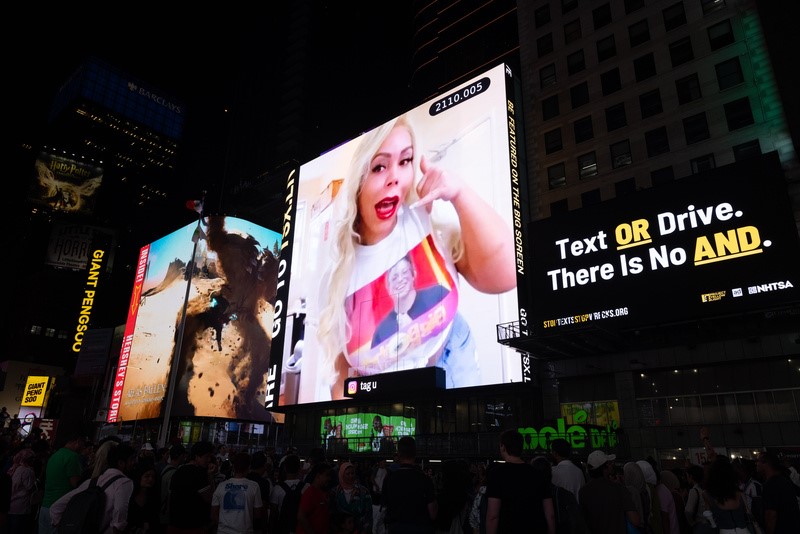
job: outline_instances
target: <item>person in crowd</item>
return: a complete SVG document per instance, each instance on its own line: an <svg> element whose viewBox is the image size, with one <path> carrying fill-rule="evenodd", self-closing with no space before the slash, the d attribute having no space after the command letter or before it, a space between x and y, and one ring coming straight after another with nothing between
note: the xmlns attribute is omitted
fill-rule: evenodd
<svg viewBox="0 0 800 534"><path fill-rule="evenodd" d="M279 474L278 483L272 487L269 499L269 532L279 532L278 523L281 517L283 502L288 492L294 490L300 485L300 491L304 491L307 485L300 473L301 467L301 460L297 454L291 453L283 457L279 465Z"/></svg>
<svg viewBox="0 0 800 534"><path fill-rule="evenodd" d="M688 494L684 511L688 522L692 530L693 534L711 534L711 525L703 513L709 508L708 503L708 497L705 490L705 470L700 466L692 463L686 470L687 477L690 487Z"/></svg>
<svg viewBox="0 0 800 534"><path fill-rule="evenodd" d="M158 492L156 471L149 461L140 459L134 467L131 473L131 478L133 482L133 489L128 507L127 523L130 534L155 534L161 532L161 527L159 517L159 511L160 501Z"/></svg>
<svg viewBox="0 0 800 534"><path fill-rule="evenodd" d="M154 469L157 476L160 480L160 475L164 468L167 464L169 460L170 447L159 447L155 455L156 459L154 465Z"/></svg>
<svg viewBox="0 0 800 534"><path fill-rule="evenodd" d="M264 451L257 451L252 454L250 460L250 468L247 474L247 478L257 483L259 487L261 499L263 506L262 512L259 517L254 519L254 531L257 533L262 532L266 532L268 522L270 497L272 486L270 478L271 464L271 460Z"/></svg>
<svg viewBox="0 0 800 534"><path fill-rule="evenodd" d="M36 456L32 448L23 448L14 455L12 465L7 472L11 479L11 491L8 515L8 534L27 534L33 531L33 508L32 499L37 487L37 474L33 466Z"/></svg>
<svg viewBox="0 0 800 534"><path fill-rule="evenodd" d="M416 463L416 440L410 436L403 436L397 443L396 462L388 473L383 484L383 502L386 509L386 524L388 534L430 534L434 532L433 522L437 514L437 504L432 480L424 474Z"/></svg>
<svg viewBox="0 0 800 534"><path fill-rule="evenodd" d="M215 472L208 469L214 455L214 447L209 441L200 441L192 445L188 461L179 467L173 475L170 484L168 534L207 534L210 526L210 508Z"/></svg>
<svg viewBox="0 0 800 534"><path fill-rule="evenodd" d="M160 491L159 494L160 503L159 512L159 520L162 530L166 531L169 524L169 506L170 486L172 478L177 469L185 462L188 455L185 447L181 444L173 444L169 450L169 457L166 465L160 473L159 482Z"/></svg>
<svg viewBox="0 0 800 534"><path fill-rule="evenodd" d="M641 467L636 462L628 462L623 465L623 483L629 493L636 512L639 517L639 523L635 523L634 525L641 533L648 532L646 527L650 513L650 497Z"/></svg>
<svg viewBox="0 0 800 534"><path fill-rule="evenodd" d="M540 456L535 458L531 461L531 465L543 474L552 494L556 529L556 534L586 534L588 531L586 527L582 512L579 507L577 497L568 490L552 483L552 475L553 467L550 461L546 457Z"/></svg>
<svg viewBox="0 0 800 534"><path fill-rule="evenodd" d="M577 500L580 489L586 482L583 472L571 459L572 453L570 444L566 439L561 438L554 440L551 444L551 452L555 466L552 469L552 483L571 492Z"/></svg>
<svg viewBox="0 0 800 534"><path fill-rule="evenodd" d="M800 493L797 486L793 484L776 456L770 452L763 452L758 455L757 468L758 472L764 479L763 490L764 527L767 534L783 534L791 532L796 533L800 525L800 509L797 498Z"/></svg>
<svg viewBox="0 0 800 534"><path fill-rule="evenodd" d="M332 266L320 275L320 315L309 319L318 324L317 332L324 354L322 364L329 372L332 398L342 398L344 380L354 372L362 376L434 365L445 369L448 387L478 385L480 377L471 329L458 310L458 280L461 275L477 290L487 293L501 293L515 288L514 245L511 229L487 202L453 175L436 167L423 157L407 115L372 130L364 136L353 157L351 168L333 205L331 249L325 264ZM373 348L371 342L383 310L393 305L392 299L376 299L368 295L385 294L385 275L390 268L410 252L415 273L437 273L437 282L448 288L448 293L440 292L435 306L439 325L428 332L413 346L400 342L400 338L427 318L427 314L398 327L398 334ZM434 200L448 202L454 209L459 224L438 225L433 207Z"/></svg>
<svg viewBox="0 0 800 534"><path fill-rule="evenodd" d="M82 470L80 455L88 439L80 430L74 430L67 438L63 445L54 452L47 461L44 477L44 490L43 499L39 510L38 523L38 534L55 534L50 514L50 508L56 501L76 487L80 482Z"/></svg>
<svg viewBox="0 0 800 534"><path fill-rule="evenodd" d="M357 481L355 466L349 462L343 462L339 464L338 476L339 482L332 491L331 502L334 513L346 514L352 516L355 521L355 527L359 534L371 534L373 523L372 501L369 489Z"/></svg>
<svg viewBox="0 0 800 534"><path fill-rule="evenodd" d="M373 534L385 534L385 510L383 506L383 498L382 494L383 488L383 483L388 473L386 466L386 458L379 458L372 469L370 477L370 483L372 495L373 511Z"/></svg>
<svg viewBox="0 0 800 534"><path fill-rule="evenodd" d="M130 472L136 459L136 451L129 444L114 444L109 450L107 456L107 468L97 479L96 484L101 487L111 482L105 489L105 509L100 531L107 534L121 534L126 532L129 504L133 489L134 483L125 473ZM51 506L49 511L52 528L57 527L68 504L75 495L85 490L90 486L91 480L86 480L76 488L70 491L54 502Z"/></svg>
<svg viewBox="0 0 800 534"><path fill-rule="evenodd" d="M232 477L220 483L213 493L211 506L212 521L217 524L217 534L253 534L255 526L263 513L263 502L261 498L261 490L257 482L251 480L247 477L250 467L250 455L245 452L239 452L234 455L231 461L233 468L233 473Z"/></svg>
<svg viewBox="0 0 800 534"><path fill-rule="evenodd" d="M441 465L441 485L437 493L437 514L434 524L436 531L440 533L447 533L456 531L461 532L469 528L468 516L473 499L471 477L469 470L469 464L463 460L454 459L444 461Z"/></svg>
<svg viewBox="0 0 800 534"><path fill-rule="evenodd" d="M331 511L330 506L330 493L328 489L332 470L330 465L324 462L314 465L309 473L311 482L302 494L298 512L296 534L326 534L330 528Z"/></svg>
<svg viewBox="0 0 800 534"><path fill-rule="evenodd" d="M544 475L522 459L522 455L524 439L521 433L515 430L504 430L500 436L500 456L504 463L495 463L488 469L486 494L487 498L486 525L487 534L518 532L520 525L529 525L529 531L551 534L555 534L555 514L549 486Z"/></svg>
<svg viewBox="0 0 800 534"><path fill-rule="evenodd" d="M674 505L669 509L671 530L673 533L677 529L678 534L690 534L691 528L685 515L685 501L681 493L681 485L679 480L675 473L669 470L665 470L661 472L660 480L669 491Z"/></svg>
<svg viewBox="0 0 800 534"><path fill-rule="evenodd" d="M733 534L739 530L746 531L747 525L747 512L743 495L738 486L738 478L728 458L723 455L719 455L712 461L707 474L707 493L709 497L709 507L713 515L714 520L721 534Z"/></svg>
<svg viewBox="0 0 800 534"><path fill-rule="evenodd" d="M472 534L484 534L486 530L485 519L487 504L486 490L487 476L487 468L483 463L477 465L477 486L470 511L469 520L470 527L472 528Z"/></svg>
<svg viewBox="0 0 800 534"><path fill-rule="evenodd" d="M638 516L634 503L628 490L622 485L611 481L609 477L613 470L615 455L610 455L600 450L595 450L587 457L587 464L589 468L589 480L579 493L579 503L589 529L592 534L604 533L609 534L623 534L627 532L626 521L638 526L642 521Z"/></svg>
<svg viewBox="0 0 800 534"><path fill-rule="evenodd" d="M654 534L670 534L668 514L663 511L662 500L661 494L658 489L659 484L656 472L651 463L646 460L640 460L636 462L642 471L650 498L650 513L648 525L650 531Z"/></svg>

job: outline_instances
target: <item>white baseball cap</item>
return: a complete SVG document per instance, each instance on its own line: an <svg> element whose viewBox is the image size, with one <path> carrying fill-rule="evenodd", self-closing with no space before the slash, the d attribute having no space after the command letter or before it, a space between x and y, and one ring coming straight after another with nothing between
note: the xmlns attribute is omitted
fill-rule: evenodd
<svg viewBox="0 0 800 534"><path fill-rule="evenodd" d="M600 450L594 450L588 457L587 462L591 469L596 469L601 467L607 463L612 461L616 459L616 455L612 454L608 455L604 452Z"/></svg>

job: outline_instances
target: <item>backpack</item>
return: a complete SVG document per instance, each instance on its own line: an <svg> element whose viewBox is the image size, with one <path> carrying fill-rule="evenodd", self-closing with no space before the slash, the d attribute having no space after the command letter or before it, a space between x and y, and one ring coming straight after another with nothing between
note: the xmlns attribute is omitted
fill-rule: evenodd
<svg viewBox="0 0 800 534"><path fill-rule="evenodd" d="M106 496L105 490L114 482L125 475L116 475L110 479L102 486L97 485L97 478L90 479L89 485L86 489L75 494L66 505L57 529L57 534L98 534L102 532L105 509Z"/></svg>
<svg viewBox="0 0 800 534"><path fill-rule="evenodd" d="M276 534L288 534L296 531L297 518L302 491L306 484L301 479L293 489L285 482L280 482L279 485L284 491L285 495L280 508L276 529Z"/></svg>

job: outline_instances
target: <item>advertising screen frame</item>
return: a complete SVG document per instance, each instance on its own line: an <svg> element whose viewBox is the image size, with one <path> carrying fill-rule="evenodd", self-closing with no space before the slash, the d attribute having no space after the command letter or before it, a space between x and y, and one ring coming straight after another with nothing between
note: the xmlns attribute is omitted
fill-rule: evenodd
<svg viewBox="0 0 800 534"><path fill-rule="evenodd" d="M518 320L527 303L519 298L519 289L526 296L524 243L527 226L527 186L521 138L523 129L519 82L508 65L500 64L447 92L416 107L404 114L413 125L416 145L425 157L443 165L450 165L445 172L456 172L499 214L509 231L515 280L514 287L497 295L483 295L463 280L457 282L459 297L458 312L467 315L466 322L477 338L480 378L466 385L449 387L467 387L531 381L529 371L516 351L496 342L496 324ZM267 408L338 400L339 388L330 385L331 378L321 368L321 345L315 334L324 298L315 293L320 283L330 248L330 231L341 215L348 184L346 176L358 145L380 126L288 172L272 354L273 367L279 387ZM349 376L370 376L404 370L399 364L369 370L352 368ZM433 209L446 219L458 221L455 211L446 201L436 200ZM421 171L417 170L414 183L419 185ZM370 278L372 287L378 286L379 278ZM412 267L419 272L416 256ZM351 334L347 342L356 344Z"/></svg>
<svg viewBox="0 0 800 534"><path fill-rule="evenodd" d="M757 312L800 303L800 241L788 198L784 175L776 152L747 160L578 210L530 223L532 268L529 282L534 306L531 316L534 336L556 336L587 328L621 331Z"/></svg>

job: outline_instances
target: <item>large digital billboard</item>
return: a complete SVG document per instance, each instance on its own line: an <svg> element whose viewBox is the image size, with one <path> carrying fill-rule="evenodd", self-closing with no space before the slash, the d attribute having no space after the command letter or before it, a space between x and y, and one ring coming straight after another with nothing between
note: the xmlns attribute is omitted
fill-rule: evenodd
<svg viewBox="0 0 800 534"><path fill-rule="evenodd" d="M202 224L192 223L142 248L139 260L108 417L109 422L161 417L164 400L168 397L170 364L177 365L172 414L176 416L199 416L264 421L272 417L265 409L265 400L277 275L280 234L238 218L219 216L203 217ZM180 321L185 306L185 322ZM194 269L190 268L194 252Z"/></svg>
<svg viewBox="0 0 800 534"><path fill-rule="evenodd" d="M416 418L397 416L387 416L376 413L358 413L322 417L320 422L322 445L329 453L360 452L367 452L387 454L395 453L397 440L404 436L416 436Z"/></svg>
<svg viewBox="0 0 800 534"><path fill-rule="evenodd" d="M608 330L675 323L706 317L717 317L763 310L800 301L800 246L781 168L775 152L756 159L718 168L702 175L693 176L531 224L532 334L545 334L594 325Z"/></svg>
<svg viewBox="0 0 800 534"><path fill-rule="evenodd" d="M36 179L30 195L32 202L48 207L53 210L71 213L85 213L89 214L93 211L97 192L102 183L103 169L97 166L58 155L43 152L38 155L35 163Z"/></svg>
<svg viewBox="0 0 800 534"><path fill-rule="evenodd" d="M516 104L519 85L508 65L500 65L305 164L288 177L272 360L281 366L280 405L289 405L343 399L346 378L378 375L432 366L444 369L447 389L525 381L520 354L496 342L496 324L518 319L517 285L525 268L522 251L527 196L522 155L517 140L522 131L521 110Z"/></svg>

